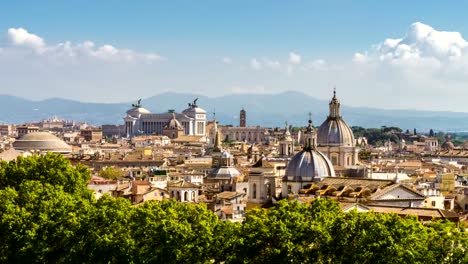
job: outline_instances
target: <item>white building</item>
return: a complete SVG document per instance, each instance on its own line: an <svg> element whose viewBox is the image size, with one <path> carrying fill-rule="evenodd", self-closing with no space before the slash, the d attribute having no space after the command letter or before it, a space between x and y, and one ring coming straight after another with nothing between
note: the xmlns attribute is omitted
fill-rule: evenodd
<svg viewBox="0 0 468 264"><path fill-rule="evenodd" d="M167 188L171 198L173 198L180 202L198 202L198 197L201 186L191 183L181 180L183 181L179 181L168 183L168 184Z"/></svg>
<svg viewBox="0 0 468 264"><path fill-rule="evenodd" d="M153 113L142 107L140 103L134 104L132 108L126 112L126 116L124 117L125 127L125 133L127 137L132 137L138 135L151 135L149 134L163 135L163 130L174 117L182 126L186 135L190 135L205 136L206 117L206 111L196 105L197 98L193 102L188 104L188 108L182 111L182 113L175 113L171 111L164 113L158 113L160 114Z"/></svg>

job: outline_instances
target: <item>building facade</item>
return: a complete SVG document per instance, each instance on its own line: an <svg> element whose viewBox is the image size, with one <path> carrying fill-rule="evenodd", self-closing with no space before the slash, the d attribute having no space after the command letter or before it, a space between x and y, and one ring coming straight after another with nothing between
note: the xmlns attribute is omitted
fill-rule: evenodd
<svg viewBox="0 0 468 264"><path fill-rule="evenodd" d="M132 137L138 135L148 135L152 134L159 135L164 135L164 129L171 125L169 124L174 118L183 127L183 131L185 135L205 136L206 116L206 111L198 107L197 102L197 98L193 102L188 104L188 108L182 111L182 113L175 113L172 109L166 113L158 113L160 114L153 113L142 107L140 103L134 104L132 108L126 112L126 116L124 117L125 127L125 133L127 137Z"/></svg>
<svg viewBox="0 0 468 264"><path fill-rule="evenodd" d="M224 126L220 127L221 133L223 136L223 140L233 141L237 141L246 142L250 144L267 144L269 141L269 133L267 128L262 127L258 126L252 127L240 127Z"/></svg>

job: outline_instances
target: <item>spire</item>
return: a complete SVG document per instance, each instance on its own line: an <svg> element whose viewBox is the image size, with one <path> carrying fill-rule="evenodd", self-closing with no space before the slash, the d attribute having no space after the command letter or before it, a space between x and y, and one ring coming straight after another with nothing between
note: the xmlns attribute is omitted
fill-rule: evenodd
<svg viewBox="0 0 468 264"><path fill-rule="evenodd" d="M329 118L339 118L340 116L340 103L337 97L336 96L336 88L335 86L333 93L333 97L329 104Z"/></svg>
<svg viewBox="0 0 468 264"><path fill-rule="evenodd" d="M313 150L314 150L316 146L316 142L315 131L312 125L312 115L313 114L309 113L309 117L308 124L306 131L305 138L305 143L304 150L308 151Z"/></svg>
<svg viewBox="0 0 468 264"><path fill-rule="evenodd" d="M289 126L287 121L285 121L285 131L284 135L287 136L291 136L290 129L289 131Z"/></svg>
<svg viewBox="0 0 468 264"><path fill-rule="evenodd" d="M221 152L221 142L216 120L214 120L214 124L215 136L214 146L213 151Z"/></svg>
<svg viewBox="0 0 468 264"><path fill-rule="evenodd" d="M213 128L216 134L217 130L218 132L217 122L215 118L213 120Z"/></svg>

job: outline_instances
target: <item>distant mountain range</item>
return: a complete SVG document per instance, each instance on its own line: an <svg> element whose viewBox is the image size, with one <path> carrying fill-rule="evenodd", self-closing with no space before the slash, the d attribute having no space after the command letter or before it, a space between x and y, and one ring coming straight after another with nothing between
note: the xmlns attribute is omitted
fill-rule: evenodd
<svg viewBox="0 0 468 264"><path fill-rule="evenodd" d="M153 112L160 113L173 109L179 112L188 107L187 103L192 102L195 98L199 98L197 104L208 112L208 119L212 119L215 110L217 119L222 124L228 124L239 125L239 112L243 107L247 112L247 124L274 127L282 127L286 121L294 126L306 126L309 112L311 112L315 126L320 125L325 119L328 113L328 101L315 98L299 92L286 92L278 94L236 94L212 98L201 95L176 93L165 93L141 100L144 107ZM122 124L125 113L131 106L132 102L124 103L88 103L64 99L55 98L39 101L33 101L9 95L0 95L0 123L21 123L40 120L56 116L61 118L87 122L95 125L106 124ZM422 132L426 132L430 129L446 131L468 131L468 113L441 111L395 110L390 110L360 107L351 107L342 104L341 113L350 126L377 127L384 126L396 126L406 129L416 128Z"/></svg>

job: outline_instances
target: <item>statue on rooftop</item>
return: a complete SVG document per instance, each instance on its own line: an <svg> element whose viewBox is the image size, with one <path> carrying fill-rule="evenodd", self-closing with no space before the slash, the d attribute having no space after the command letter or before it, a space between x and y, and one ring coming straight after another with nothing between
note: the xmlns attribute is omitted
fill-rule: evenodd
<svg viewBox="0 0 468 264"><path fill-rule="evenodd" d="M188 103L189 108L194 108L198 107L197 104L197 100L200 98L196 98L193 102L194 103Z"/></svg>
<svg viewBox="0 0 468 264"><path fill-rule="evenodd" d="M140 108L141 106L141 99L142 101L141 97L137 102L136 104L132 104L132 107Z"/></svg>

